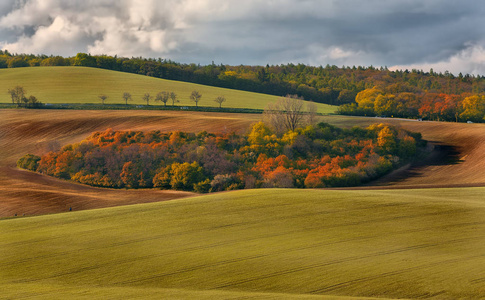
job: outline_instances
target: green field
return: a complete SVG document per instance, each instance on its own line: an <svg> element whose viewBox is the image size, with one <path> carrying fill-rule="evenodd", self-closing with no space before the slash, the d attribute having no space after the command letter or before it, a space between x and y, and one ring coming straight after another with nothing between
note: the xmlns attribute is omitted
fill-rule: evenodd
<svg viewBox="0 0 485 300"><path fill-rule="evenodd" d="M453 189L392 190L361 191L357 190L247 190L215 194L165 202L31 217L0 220L0 289L4 298L40 299L65 298L90 299L148 298L157 299L249 299L346 299L350 297L468 299L485 298L485 188L457 188Z"/></svg>
<svg viewBox="0 0 485 300"><path fill-rule="evenodd" d="M8 89L18 85L23 86L26 90L28 95L35 95L42 103L102 103L98 97L101 93L110 96L105 103L110 104L125 104L122 95L124 91L132 94L133 101L128 102L129 104L146 105L141 96L148 92L153 96L162 91L172 91L176 93L180 101L177 106L196 106L189 97L193 90L198 90L202 95L199 106L217 107L220 105L213 100L218 96L225 96L226 100L222 106L228 108L241 108L264 109L268 103L277 101L279 97L269 95L214 87L177 81L167 80L133 74L93 68L79 67L29 67L25 68L0 69L0 103L11 103L10 95L7 93ZM318 103L318 113L328 114L336 112L336 107ZM151 100L150 105L164 105ZM170 100L167 104L171 104Z"/></svg>

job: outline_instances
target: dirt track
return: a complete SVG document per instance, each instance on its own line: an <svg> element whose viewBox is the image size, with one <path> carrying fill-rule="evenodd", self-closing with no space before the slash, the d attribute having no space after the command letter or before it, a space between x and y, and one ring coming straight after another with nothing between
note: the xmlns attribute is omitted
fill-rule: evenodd
<svg viewBox="0 0 485 300"><path fill-rule="evenodd" d="M116 130L159 130L164 131L179 130L197 132L204 130L211 131L245 131L251 123L259 120L262 115L155 111L88 111L56 110L0 110L0 217L26 214L33 215L68 211L69 207L75 210L96 208L173 199L190 196L192 193L170 191L146 190L136 190L132 191L94 188L56 179L17 169L15 165L18 158L27 153L42 154L66 144L80 141L92 132L112 128ZM485 185L485 124L460 124L365 118L352 118L352 124L364 125L377 122L389 122L411 130L421 132L424 138L439 144L448 145L442 153L447 154L427 164L414 167L400 174L372 183L376 185L398 187L429 187ZM349 118L338 116L325 117L324 121L341 126L348 126Z"/></svg>

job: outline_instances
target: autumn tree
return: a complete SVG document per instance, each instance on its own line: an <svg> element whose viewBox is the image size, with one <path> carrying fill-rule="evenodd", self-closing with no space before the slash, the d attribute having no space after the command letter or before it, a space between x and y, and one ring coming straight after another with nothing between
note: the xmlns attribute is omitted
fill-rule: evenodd
<svg viewBox="0 0 485 300"><path fill-rule="evenodd" d="M190 96L190 99L195 102L196 106L197 107L198 107L198 103L200 100L202 96L198 91L194 90L194 92L193 90Z"/></svg>
<svg viewBox="0 0 485 300"><path fill-rule="evenodd" d="M194 189L194 185L206 179L202 167L196 162L190 163L186 162L181 164L177 163L172 164L171 169L171 179L170 183L173 189L180 190L187 190L189 191Z"/></svg>
<svg viewBox="0 0 485 300"><path fill-rule="evenodd" d="M485 96L474 95L465 98L462 103L463 108L463 112L460 114L460 118L466 120L470 120L475 122L482 121L484 117L485 113Z"/></svg>
<svg viewBox="0 0 485 300"><path fill-rule="evenodd" d="M106 100L108 97L107 95L103 94L99 95L98 97L101 101L104 106Z"/></svg>
<svg viewBox="0 0 485 300"><path fill-rule="evenodd" d="M123 165L122 170L120 177L124 185L129 188L136 188L138 187L139 179L139 175L137 172L135 164L131 161L128 161Z"/></svg>
<svg viewBox="0 0 485 300"><path fill-rule="evenodd" d="M223 96L218 96L214 101L220 105L220 108L222 108L222 103L226 101L226 98Z"/></svg>
<svg viewBox="0 0 485 300"><path fill-rule="evenodd" d="M128 101L131 100L132 100L132 95L128 92L124 92L122 96L122 97L125 101L125 104L128 105Z"/></svg>
<svg viewBox="0 0 485 300"><path fill-rule="evenodd" d="M147 106L149 105L149 101L152 99L152 95L151 97L150 93L145 93L142 98L145 102L146 100Z"/></svg>
<svg viewBox="0 0 485 300"><path fill-rule="evenodd" d="M379 131L377 141L378 146L382 148L384 151L392 153L396 150L397 145L396 138L395 134L389 126L385 125L380 127L383 128Z"/></svg>
<svg viewBox="0 0 485 300"><path fill-rule="evenodd" d="M383 94L383 91L377 88L378 87L374 87L370 89L366 89L358 93L355 99L355 100L359 107L365 111L370 111L371 113L374 108L374 103L377 97L378 96Z"/></svg>
<svg viewBox="0 0 485 300"><path fill-rule="evenodd" d="M374 102L374 110L377 115L394 115L396 112L396 108L397 104L395 100L395 95L391 94L380 94L375 97Z"/></svg>
<svg viewBox="0 0 485 300"><path fill-rule="evenodd" d="M165 107L170 97L170 93L165 91L162 91L157 94L155 98L155 101L161 101L164 105Z"/></svg>

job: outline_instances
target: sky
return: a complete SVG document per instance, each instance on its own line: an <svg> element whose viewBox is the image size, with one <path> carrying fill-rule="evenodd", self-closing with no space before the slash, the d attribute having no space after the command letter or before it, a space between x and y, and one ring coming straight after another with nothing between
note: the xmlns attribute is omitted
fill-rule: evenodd
<svg viewBox="0 0 485 300"><path fill-rule="evenodd" d="M0 0L0 48L16 53L74 56L79 52L112 55L170 59L181 63L245 65L256 65L298 63L316 66L322 65L387 67L391 69L421 69L425 71L445 72L481 75L485 74L485 1L472 0L239 0L13 0Z"/></svg>

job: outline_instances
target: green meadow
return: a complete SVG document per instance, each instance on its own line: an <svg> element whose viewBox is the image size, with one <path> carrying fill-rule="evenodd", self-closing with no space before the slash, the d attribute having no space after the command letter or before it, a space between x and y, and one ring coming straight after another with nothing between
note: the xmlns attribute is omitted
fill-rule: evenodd
<svg viewBox="0 0 485 300"><path fill-rule="evenodd" d="M101 69L82 67L28 67L24 68L0 69L0 103L11 103L10 95L7 93L8 89L18 85L22 86L26 89L27 95L35 95L42 103L93 103L102 104L98 96L104 94L109 97L105 104L124 104L123 93L130 92L133 100L127 104L146 105L146 101L142 99L143 95L148 92L154 97L150 102L150 106L163 105L163 103L154 101L156 94L162 91L172 91L176 93L180 102L175 105L180 106L195 106L194 102L190 100L190 94L194 89L203 94L198 106L209 107L220 107L214 100L217 96L223 96L227 99L221 106L228 108L239 108L264 109L268 103L276 102L279 97L270 95L208 86L184 82L168 80L133 74ZM327 114L336 112L336 106L317 104L319 113ZM170 99L167 105L171 105Z"/></svg>
<svg viewBox="0 0 485 300"><path fill-rule="evenodd" d="M485 188L455 188L451 189L378 190L300 190L294 189L246 190L199 196L180 200L32 217L20 217L0 220L0 296L7 299L50 299L54 298L89 299L93 298L112 299L334 299L400 298L477 299L485 296Z"/></svg>

